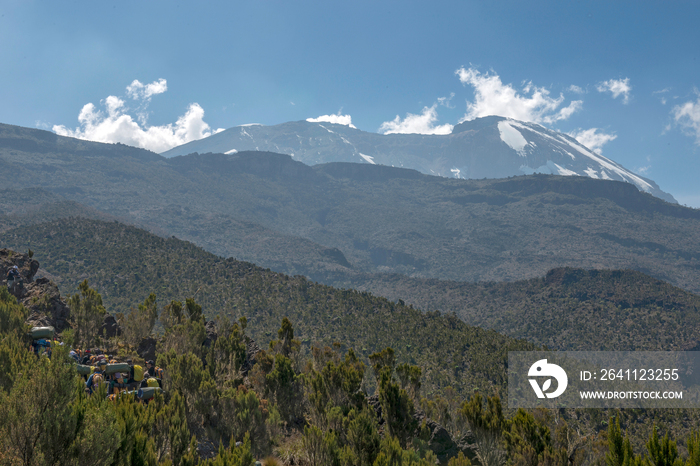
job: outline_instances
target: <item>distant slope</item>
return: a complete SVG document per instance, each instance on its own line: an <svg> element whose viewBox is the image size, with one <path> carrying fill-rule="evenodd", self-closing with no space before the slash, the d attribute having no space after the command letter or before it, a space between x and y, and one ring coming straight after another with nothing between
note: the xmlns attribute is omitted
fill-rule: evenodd
<svg viewBox="0 0 700 466"><path fill-rule="evenodd" d="M601 270L555 269L542 278L506 283L475 284L421 279L382 274L367 275L345 286L356 287L362 291L339 291L312 284L301 277L288 278L243 262L219 258L181 240L159 238L144 231L117 223L78 219L65 219L59 221L19 228L0 235L0 245L18 248L29 240L44 272L57 282L64 294L75 292L78 281L86 278L101 291L109 310L124 312L145 298L150 291L157 293L161 304L195 294L210 317L219 313L235 317L245 314L263 332L274 331L282 315L294 316L305 337L321 340L366 338L372 331L355 329L345 314L356 311L339 297L367 296L365 291L396 301L400 299L425 311L441 310L445 314L454 313L466 323L560 350L643 350L680 351L700 349L700 297L637 272ZM373 298L366 308L391 306L387 302ZM337 333L323 334L324 319ZM370 317L359 315L357 323L364 325ZM378 329L390 324L371 320ZM358 348L370 348L363 339ZM334 327L335 318L342 326ZM393 335L400 342L403 336Z"/></svg>
<svg viewBox="0 0 700 466"><path fill-rule="evenodd" d="M396 134L384 135L362 131L345 125L302 121L285 123L273 126L249 125L231 128L200 140L190 142L162 153L166 157L196 153L227 153L247 151L268 151L292 155L294 159L310 165L335 162L370 163L414 169L426 174L466 179L498 178L535 173L585 177L629 182L639 189L671 202L677 202L671 195L662 191L653 181L635 174L617 163L590 150L568 135L547 129L539 125L496 116L489 116L462 123L454 127L453 133L446 135Z"/></svg>
<svg viewBox="0 0 700 466"><path fill-rule="evenodd" d="M586 270L567 268L551 270L546 277L508 283L487 283L479 284L408 278L396 275L368 275L345 284L350 286L395 300L399 299L427 311L455 312L460 318L471 325L487 328L557 350L605 350L700 351L700 297L635 271Z"/></svg>
<svg viewBox="0 0 700 466"><path fill-rule="evenodd" d="M438 313L423 313L418 310L354 290L340 290L310 282L303 277L291 277L260 268L252 264L218 257L184 241L159 237L142 230L117 223L73 218L20 228L0 235L0 245L20 249L29 240L41 265L39 275L46 274L57 283L65 296L74 293L78 282L85 279L102 294L108 312L125 312L141 303L151 291L157 294L159 307L174 299L181 300L194 295L209 319L219 315L235 319L245 315L249 320L248 329L257 341L269 341L276 332L283 317L288 316L295 326L295 335L302 340L304 351L308 351L311 345L340 342L344 348L353 347L363 358L390 345L396 350L398 360L422 365L425 393L450 384L464 394L477 387L490 392L491 387L505 388L507 351L534 349L533 345L468 325L453 316L442 316Z"/></svg>
<svg viewBox="0 0 700 466"><path fill-rule="evenodd" d="M0 147L0 183L7 188L41 187L68 200L80 203L165 236L176 235L222 256L233 256L284 272L306 275L328 284L344 283L349 273L399 273L415 277L462 281L502 281L537 277L556 267L635 269L693 292L700 292L700 211L668 203L636 189L633 184L580 177L533 175L497 180L461 180L423 175L417 171L369 164L337 163L307 166L284 155L260 152L192 155L167 159L156 154L119 145L88 143L41 131L0 125L0 136L15 141Z"/></svg>

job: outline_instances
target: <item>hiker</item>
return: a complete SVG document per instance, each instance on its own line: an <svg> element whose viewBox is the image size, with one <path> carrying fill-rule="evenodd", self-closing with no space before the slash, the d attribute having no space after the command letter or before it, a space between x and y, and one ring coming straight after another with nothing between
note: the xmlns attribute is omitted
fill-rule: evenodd
<svg viewBox="0 0 700 466"><path fill-rule="evenodd" d="M152 387L157 386L162 388L162 382L163 370L160 368L155 366L154 361L150 360L146 362L147 368L144 379L141 383L140 387Z"/></svg>
<svg viewBox="0 0 700 466"><path fill-rule="evenodd" d="M12 292L16 285L17 286L21 287L22 283L21 282L21 276L18 268L15 264L12 268L10 268L7 274L7 285L8 289Z"/></svg>
<svg viewBox="0 0 700 466"><path fill-rule="evenodd" d="M138 388L144 380L144 374L145 372L142 366L138 365L133 365L132 361L130 358L126 361L130 368L129 378L127 383L130 388Z"/></svg>
<svg viewBox="0 0 700 466"><path fill-rule="evenodd" d="M36 355L38 357L46 353L50 358L50 352L51 342L45 339L40 339L38 340L34 340L31 345L33 349L33 351Z"/></svg>
<svg viewBox="0 0 700 466"><path fill-rule="evenodd" d="M90 361L91 355L92 357L91 351L90 349L86 349L83 356L81 363L83 365L88 365Z"/></svg>
<svg viewBox="0 0 700 466"><path fill-rule="evenodd" d="M91 394L98 389L99 385L104 382L104 375L96 368L95 372L90 375L85 385L87 390L89 394Z"/></svg>
<svg viewBox="0 0 700 466"><path fill-rule="evenodd" d="M119 393L128 389L127 383L126 374L116 373L113 378L114 379L110 382L109 393L112 395L118 395Z"/></svg>

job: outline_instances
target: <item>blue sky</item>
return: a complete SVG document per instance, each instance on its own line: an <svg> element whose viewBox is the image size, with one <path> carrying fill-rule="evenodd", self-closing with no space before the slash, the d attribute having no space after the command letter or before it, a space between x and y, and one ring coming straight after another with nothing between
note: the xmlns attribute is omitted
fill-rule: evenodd
<svg viewBox="0 0 700 466"><path fill-rule="evenodd" d="M0 122L47 129L96 139L138 143L156 150L225 128L248 123L274 124L326 115L345 115L361 130L443 132L463 120L493 112L532 121L578 136L610 158L651 179L682 203L700 208L700 35L698 2L491 1L374 1L334 2L301 1L175 2L2 0L0 12Z"/></svg>

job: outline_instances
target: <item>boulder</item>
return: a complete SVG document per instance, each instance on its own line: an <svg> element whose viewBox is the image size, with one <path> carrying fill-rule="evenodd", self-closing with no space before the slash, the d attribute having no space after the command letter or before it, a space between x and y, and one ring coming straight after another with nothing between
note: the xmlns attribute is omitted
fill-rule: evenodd
<svg viewBox="0 0 700 466"><path fill-rule="evenodd" d="M155 361L156 357L156 352L157 340L152 337L145 337L139 344L137 350L137 354L146 361L151 360Z"/></svg>
<svg viewBox="0 0 700 466"><path fill-rule="evenodd" d="M30 311L30 315L27 321L35 325L38 323L47 324L54 327L59 333L70 327L70 310L65 301L61 296L57 285L46 278L40 278L35 281L25 284L19 301Z"/></svg>
<svg viewBox="0 0 700 466"><path fill-rule="evenodd" d="M104 319L104 321L99 331L100 335L106 338L112 338L121 335L122 331L115 318L115 317L110 314L107 314Z"/></svg>

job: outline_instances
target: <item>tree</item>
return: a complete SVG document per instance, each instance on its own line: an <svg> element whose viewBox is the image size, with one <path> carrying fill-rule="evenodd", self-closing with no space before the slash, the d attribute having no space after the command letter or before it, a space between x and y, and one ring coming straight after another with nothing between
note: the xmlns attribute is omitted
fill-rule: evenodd
<svg viewBox="0 0 700 466"><path fill-rule="evenodd" d="M409 440L416 429L418 424L414 416L415 409L412 401L407 392L392 381L390 366L385 366L380 375L379 394L379 398L382 408L382 412L389 434L397 438L403 448L405 448Z"/></svg>
<svg viewBox="0 0 700 466"><path fill-rule="evenodd" d="M18 378L18 373L13 374L16 379L8 394L0 392L0 430L0 450L19 464L26 465L59 463L68 457L80 425L72 407L73 402L76 398L76 371L64 362L67 357L67 350L61 346L54 349L53 359L43 358L33 360L21 368L22 376Z"/></svg>
<svg viewBox="0 0 700 466"><path fill-rule="evenodd" d="M132 346L136 346L145 338L151 335L158 316L156 295L151 293L142 304L138 305L138 309L132 309L130 313L126 316L118 313L118 319L123 330L126 341Z"/></svg>
<svg viewBox="0 0 700 466"><path fill-rule="evenodd" d="M89 287L87 279L78 285L80 293L69 297L68 304L71 310L71 321L74 332L74 342L77 347L82 348L87 348L95 345L98 340L98 330L104 321L106 311L103 305L101 295L95 290Z"/></svg>
<svg viewBox="0 0 700 466"><path fill-rule="evenodd" d="M682 466L683 462L679 457L676 442L671 440L667 432L663 438L659 439L657 427L655 426L647 444L648 455L646 458L647 463L651 466Z"/></svg>
<svg viewBox="0 0 700 466"><path fill-rule="evenodd" d="M605 456L606 466L632 466L640 461L635 456L629 438L623 435L621 430L619 416L614 418L610 418L608 426L608 451Z"/></svg>
<svg viewBox="0 0 700 466"><path fill-rule="evenodd" d="M252 451L259 455L267 452L269 445L269 441L266 423L268 417L267 400L260 400L255 391L246 389L243 385L235 389L231 388L225 391L219 399L219 431L226 438L232 438L239 441L243 440L246 433L250 434L252 441Z"/></svg>

